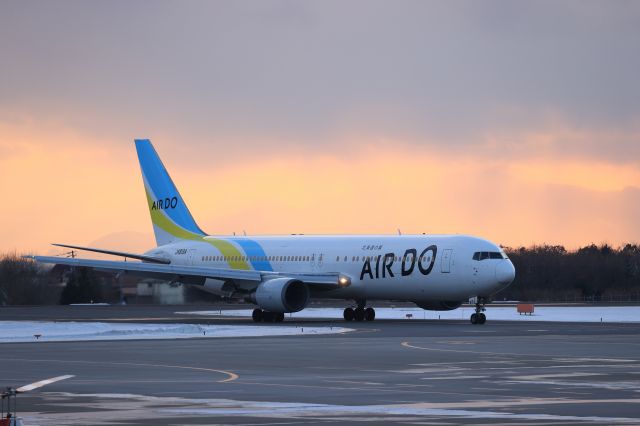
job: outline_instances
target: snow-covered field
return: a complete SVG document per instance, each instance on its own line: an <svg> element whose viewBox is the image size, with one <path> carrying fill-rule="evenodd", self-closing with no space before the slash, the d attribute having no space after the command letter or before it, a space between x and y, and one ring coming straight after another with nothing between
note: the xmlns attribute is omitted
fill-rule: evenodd
<svg viewBox="0 0 640 426"><path fill-rule="evenodd" d="M164 339L267 336L343 333L352 330L344 327L302 327L282 325L265 326L247 325L205 325L183 324L146 324L124 323L86 322L49 322L27 321L0 321L0 343L13 342L93 341L102 340Z"/></svg>
<svg viewBox="0 0 640 426"><path fill-rule="evenodd" d="M623 306L619 307L606 306L602 307L590 306L544 306L536 307L533 315L519 315L514 306L489 306L486 313L488 320L571 322L640 322L640 307ZM403 319L407 320L424 319L462 320L468 321L473 309L468 306L451 311L426 311L419 308L403 307L396 308L376 308L376 319ZM342 318L343 308L308 308L300 312L285 315L294 318L318 318L337 319ZM202 311L178 312L182 314L220 316L251 317L251 310L216 310L214 311Z"/></svg>

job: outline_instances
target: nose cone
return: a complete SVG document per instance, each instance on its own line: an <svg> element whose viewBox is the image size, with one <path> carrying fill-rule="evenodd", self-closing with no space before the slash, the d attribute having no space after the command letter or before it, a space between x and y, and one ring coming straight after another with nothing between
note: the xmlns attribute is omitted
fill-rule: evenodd
<svg viewBox="0 0 640 426"><path fill-rule="evenodd" d="M506 286L512 283L515 277L515 269L513 265L509 260L506 259L499 262L496 266L495 275L497 280L499 284Z"/></svg>

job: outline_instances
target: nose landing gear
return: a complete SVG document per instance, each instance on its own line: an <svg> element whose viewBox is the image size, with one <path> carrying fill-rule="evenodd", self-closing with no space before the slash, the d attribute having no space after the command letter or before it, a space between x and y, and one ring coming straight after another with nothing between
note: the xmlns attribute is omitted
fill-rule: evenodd
<svg viewBox="0 0 640 426"><path fill-rule="evenodd" d="M343 316L346 321L372 321L375 319L375 312L374 308L370 307L366 307L366 301L357 301L358 306L355 309L350 307L344 309Z"/></svg>
<svg viewBox="0 0 640 426"><path fill-rule="evenodd" d="M475 313L471 314L470 319L471 324L478 324L483 325L486 321L486 316L483 311L486 311L485 304L485 299L478 296L475 306Z"/></svg>

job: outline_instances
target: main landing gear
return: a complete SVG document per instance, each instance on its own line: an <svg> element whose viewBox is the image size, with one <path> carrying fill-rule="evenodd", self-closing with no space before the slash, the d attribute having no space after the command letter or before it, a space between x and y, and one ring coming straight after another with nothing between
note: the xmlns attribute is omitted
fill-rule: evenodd
<svg viewBox="0 0 640 426"><path fill-rule="evenodd" d="M471 314L470 319L471 324L478 324L483 325L486 321L486 316L483 311L486 311L485 304L485 299L480 297L479 296L475 305L475 313Z"/></svg>
<svg viewBox="0 0 640 426"><path fill-rule="evenodd" d="M284 318L284 313L273 312L267 311L257 308L253 309L252 318L254 322L283 322Z"/></svg>
<svg viewBox="0 0 640 426"><path fill-rule="evenodd" d="M365 307L367 301L358 301L358 305L355 309L350 307L344 308L343 316L346 321L365 321L373 321L375 318L375 312L374 308L370 307Z"/></svg>

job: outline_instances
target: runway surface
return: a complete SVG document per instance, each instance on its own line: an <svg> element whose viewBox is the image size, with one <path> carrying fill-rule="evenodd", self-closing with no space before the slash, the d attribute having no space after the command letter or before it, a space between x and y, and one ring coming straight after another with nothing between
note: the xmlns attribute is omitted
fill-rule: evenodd
<svg viewBox="0 0 640 426"><path fill-rule="evenodd" d="M128 341L0 344L0 386L15 386L50 377L73 373L76 377L18 397L18 410L27 425L146 425L215 425L224 424L265 425L314 424L358 422L365 424L555 424L640 424L640 324L523 323L491 321L491 307L484 327L458 321L389 320L348 324L356 331L339 335ZM90 307L0 308L0 320L98 320L252 325L247 319L195 318L173 312L204 309L200 307L127 307ZM342 321L302 319L283 323L301 326L344 326Z"/></svg>

